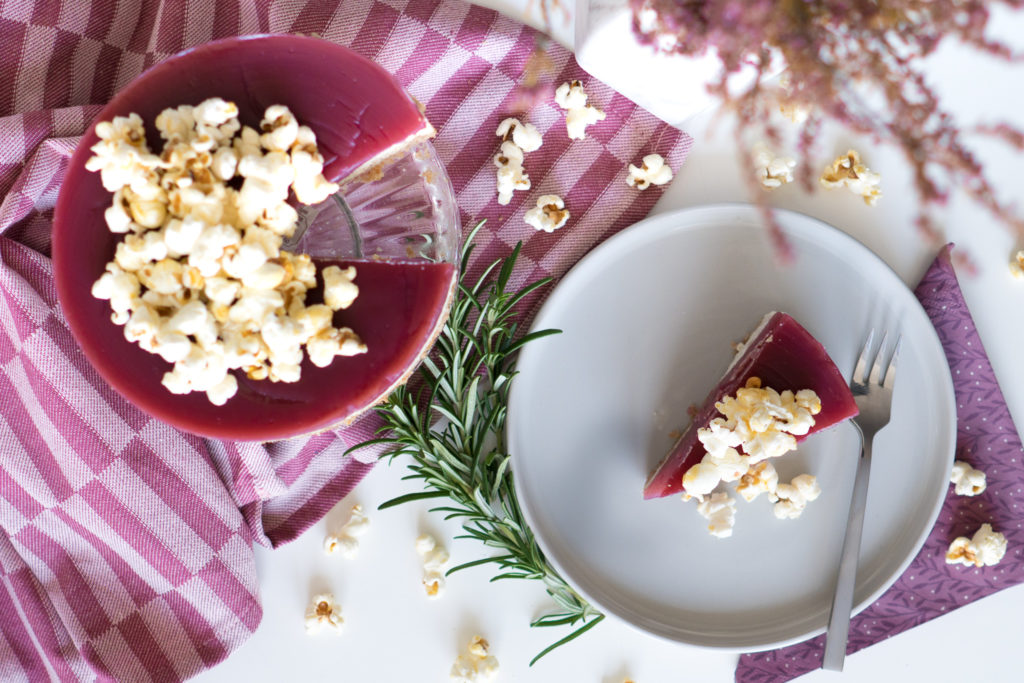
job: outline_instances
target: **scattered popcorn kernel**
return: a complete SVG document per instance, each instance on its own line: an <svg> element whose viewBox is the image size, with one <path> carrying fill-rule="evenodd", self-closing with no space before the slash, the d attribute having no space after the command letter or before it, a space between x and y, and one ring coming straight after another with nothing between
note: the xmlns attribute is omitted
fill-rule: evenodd
<svg viewBox="0 0 1024 683"><path fill-rule="evenodd" d="M569 139L584 139L586 127L606 118L606 113L587 104L587 96L580 81L575 80L561 84L555 91L555 100L556 104L567 111L566 118L567 131Z"/></svg>
<svg viewBox="0 0 1024 683"><path fill-rule="evenodd" d="M525 222L536 229L549 233L564 226L570 217L569 211L565 208L563 200L556 195L543 195L538 198L536 207L527 211L524 216Z"/></svg>
<svg viewBox="0 0 1024 683"><path fill-rule="evenodd" d="M731 536L735 522L736 502L727 493L713 493L709 499L699 503L697 509L699 514L709 521L708 530L712 536L723 538Z"/></svg>
<svg viewBox="0 0 1024 683"><path fill-rule="evenodd" d="M359 543L358 538L366 533L370 522L368 518L363 512L362 505L356 504L352 507L350 518L342 528L337 535L327 535L324 544L324 550L328 555L338 553L347 558L354 558L358 551Z"/></svg>
<svg viewBox="0 0 1024 683"><path fill-rule="evenodd" d="M340 607L335 602L332 594L327 593L316 595L313 599L306 613L305 620L306 631L310 634L315 634L325 629L339 635L344 621L341 615Z"/></svg>
<svg viewBox="0 0 1024 683"><path fill-rule="evenodd" d="M997 564L1005 555L1007 543L1003 533L994 532L990 524L985 523L981 526L972 538L958 537L951 544L946 554L946 563L977 567L990 566Z"/></svg>
<svg viewBox="0 0 1024 683"><path fill-rule="evenodd" d="M505 141L510 141L523 152L530 152L538 150L542 144L542 136L536 127L529 123L523 123L514 118L506 118L499 125L495 133Z"/></svg>
<svg viewBox="0 0 1024 683"><path fill-rule="evenodd" d="M165 146L158 156L148 150L142 118L135 114L96 124L97 142L86 168L100 172L104 187L114 195L103 216L111 232L124 235L113 260L92 287L93 296L110 301L113 323L125 326L124 337L173 365L161 381L171 393L205 392L213 405L222 405L238 392L237 371L252 379L298 382L305 348L316 366L325 367L336 357L366 353L366 346L350 328L332 328L332 310L324 305L305 306L306 292L316 286L316 268L308 255L296 255L280 250L284 239L293 233L299 212L287 202L291 190L300 203L315 204L339 189L322 176L324 160L317 150L314 131L299 124L285 105L269 106L258 130L240 126L236 104L214 97L197 104L165 109L154 122ZM325 272L325 299L336 308L349 307L358 294L354 268Z"/></svg>
<svg viewBox="0 0 1024 683"><path fill-rule="evenodd" d="M951 481L955 486L955 494L965 496L975 496L981 494L986 488L986 476L985 472L973 468L970 464L963 461L956 461L953 466L951 474Z"/></svg>
<svg viewBox="0 0 1024 683"><path fill-rule="evenodd" d="M1024 250L1018 250L1014 256L1010 264L1010 272L1014 277L1024 279Z"/></svg>
<svg viewBox="0 0 1024 683"><path fill-rule="evenodd" d="M467 647L467 652L458 656L450 672L450 679L456 683L484 683L495 679L499 671L499 664L497 659L489 653L489 643L480 636L474 636Z"/></svg>
<svg viewBox="0 0 1024 683"><path fill-rule="evenodd" d="M628 176L626 181L628 185L644 190L651 185L663 185L672 180L673 174L661 155L657 154L650 154L643 157L642 164L639 168L631 163L628 167Z"/></svg>
<svg viewBox="0 0 1024 683"><path fill-rule="evenodd" d="M524 191L531 188L531 183L528 175L523 171L523 151L511 141L503 141L499 153L494 158L494 163L497 168L496 177L499 205L506 205L510 203L514 190Z"/></svg>
<svg viewBox="0 0 1024 683"><path fill-rule="evenodd" d="M825 169L819 181L823 187L831 189L845 186L853 192L863 197L866 204L873 206L882 195L880 187L881 175L871 171L862 164L858 153L850 149L846 154L835 159L829 167Z"/></svg>
<svg viewBox="0 0 1024 683"><path fill-rule="evenodd" d="M431 599L439 598L443 592L445 587L444 567L449 561L449 555L445 548L439 545L431 535L423 534L416 539L415 547L422 560L424 571L422 582L427 595Z"/></svg>
<svg viewBox="0 0 1024 683"><path fill-rule="evenodd" d="M759 182L767 189L777 188L794 180L793 171L796 166L796 160L791 157L777 157L764 143L758 142L752 150L752 163Z"/></svg>

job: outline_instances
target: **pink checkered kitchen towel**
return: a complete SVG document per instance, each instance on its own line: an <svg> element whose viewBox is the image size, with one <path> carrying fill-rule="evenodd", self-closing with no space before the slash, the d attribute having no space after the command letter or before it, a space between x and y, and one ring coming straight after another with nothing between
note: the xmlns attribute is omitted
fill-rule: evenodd
<svg viewBox="0 0 1024 683"><path fill-rule="evenodd" d="M342 456L348 444L363 440L374 427L365 421L352 429L273 444L207 442L147 417L106 386L78 351L55 297L49 254L49 228L64 169L75 144L103 103L146 68L180 50L219 37L262 32L315 34L350 47L385 66L422 102L439 132L435 146L450 171L466 228L480 218L490 219L478 242L479 261L503 256L519 239L525 242L519 280L562 274L599 241L645 216L660 194L658 187L640 193L624 183L626 164L658 151L678 170L691 141L581 71L566 50L548 45L543 80L550 88L568 79L582 78L592 101L609 115L581 141L568 141L562 113L547 96L522 113L544 133L544 146L526 159L534 190L517 194L507 208L497 205L492 157L498 145L493 130L521 98L526 65L541 36L496 13L454 0L271 2L104 0L90 3L17 1L0 3L0 444L0 680L181 680L219 662L257 627L261 617L252 545L287 543L315 522L355 485L372 465ZM521 217L538 195L550 192L563 196L573 215L568 226L553 234L534 232Z"/></svg>
<svg viewBox="0 0 1024 683"><path fill-rule="evenodd" d="M958 420L956 457L987 473L987 491L976 497L956 496L951 488L937 521L918 556L900 578L880 598L851 621L848 653L853 653L1000 590L1024 582L1024 449L963 297L950 258L951 245L944 248L914 291L936 328L952 372ZM741 656L734 678L739 683L781 683L821 667L825 637L820 637L778 650ZM958 536L971 536L985 522L1007 537L1008 551L997 566L979 568L947 565L944 559L949 543Z"/></svg>

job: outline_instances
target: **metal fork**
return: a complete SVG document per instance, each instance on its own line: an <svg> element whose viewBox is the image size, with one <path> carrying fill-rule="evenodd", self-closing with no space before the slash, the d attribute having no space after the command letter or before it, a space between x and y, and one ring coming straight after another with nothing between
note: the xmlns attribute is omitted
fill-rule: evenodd
<svg viewBox="0 0 1024 683"><path fill-rule="evenodd" d="M877 350L873 352L874 330L872 329L856 364L850 386L860 413L852 421L861 436L861 454L857 469L826 638L823 666L825 670L842 671L846 652L866 504L873 440L876 434L889 423L894 383L901 339L897 339L888 364L884 362L888 336L884 334Z"/></svg>

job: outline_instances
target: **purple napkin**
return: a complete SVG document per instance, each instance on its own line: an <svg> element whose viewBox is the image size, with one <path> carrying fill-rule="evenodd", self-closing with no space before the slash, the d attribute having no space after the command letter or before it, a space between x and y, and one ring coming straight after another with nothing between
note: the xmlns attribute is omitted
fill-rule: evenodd
<svg viewBox="0 0 1024 683"><path fill-rule="evenodd" d="M1024 509L1017 501L1024 501L1024 449L959 287L950 257L952 245L944 247L914 292L933 323L944 348L952 374L958 415L956 457L987 473L986 492L976 497L956 496L951 488L930 536L907 570L886 593L851 621L847 653L853 653L997 591L1024 582ZM741 683L784 682L821 667L825 636L773 651L741 655L734 679ZM950 542L958 536L970 536L985 522L1006 536L1008 547L1005 558L996 566L979 568L945 564L945 552Z"/></svg>

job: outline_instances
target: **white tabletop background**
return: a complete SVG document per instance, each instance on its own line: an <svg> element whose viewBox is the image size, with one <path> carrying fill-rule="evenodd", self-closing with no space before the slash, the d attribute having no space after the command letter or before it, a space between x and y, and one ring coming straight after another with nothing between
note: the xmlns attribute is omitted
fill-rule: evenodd
<svg viewBox="0 0 1024 683"><path fill-rule="evenodd" d="M531 657L565 631L527 627L549 607L541 585L535 582L488 582L492 571L484 566L454 575L442 600L427 601L420 584L421 566L413 545L417 534L430 531L448 546L454 564L483 556L475 541L452 540L460 528L426 512L427 505L411 504L377 512L378 504L412 488L401 480L405 463L379 465L329 516L292 544L274 551L256 548L264 617L255 635L222 664L195 679L202 682L324 680L415 683L447 680L452 662L474 634L486 636L502 666L499 681L622 683L627 676L640 683L732 681L737 655L661 641L610 618L582 638L528 667ZM844 674L816 671L800 681L1021 681L1019 654L1024 642L1024 585L998 593L848 657ZM1019 430L1024 423L1024 281L1011 278L1006 264L1014 249L1023 246L981 208L957 196L940 216L947 238L966 250L979 269L977 276L960 275L964 293ZM906 166L897 151L826 129L819 146L823 154L842 153L849 143L862 150L869 167L882 173L884 198L872 209L851 193L821 191L808 195L793 184L771 194L772 204L810 214L852 234L881 256L912 287L933 258L935 248L924 243L911 222L917 209ZM929 62L930 78L961 122L1007 120L1024 129L1024 66L1010 68L950 45ZM688 160L655 209L656 213L700 204L750 200L737 163L732 129L713 111L707 111L682 126L696 141ZM327 528L336 529L357 501L370 513L371 525L355 560L326 556L320 548ZM1024 156L980 140L976 147L1004 197L1021 199ZM303 615L312 594L332 591L342 605L345 627L341 636L304 634ZM482 3L539 27L538 0L488 0ZM1024 49L1024 17L999 17L996 33ZM554 37L572 45L571 5L567 19L555 12Z"/></svg>

